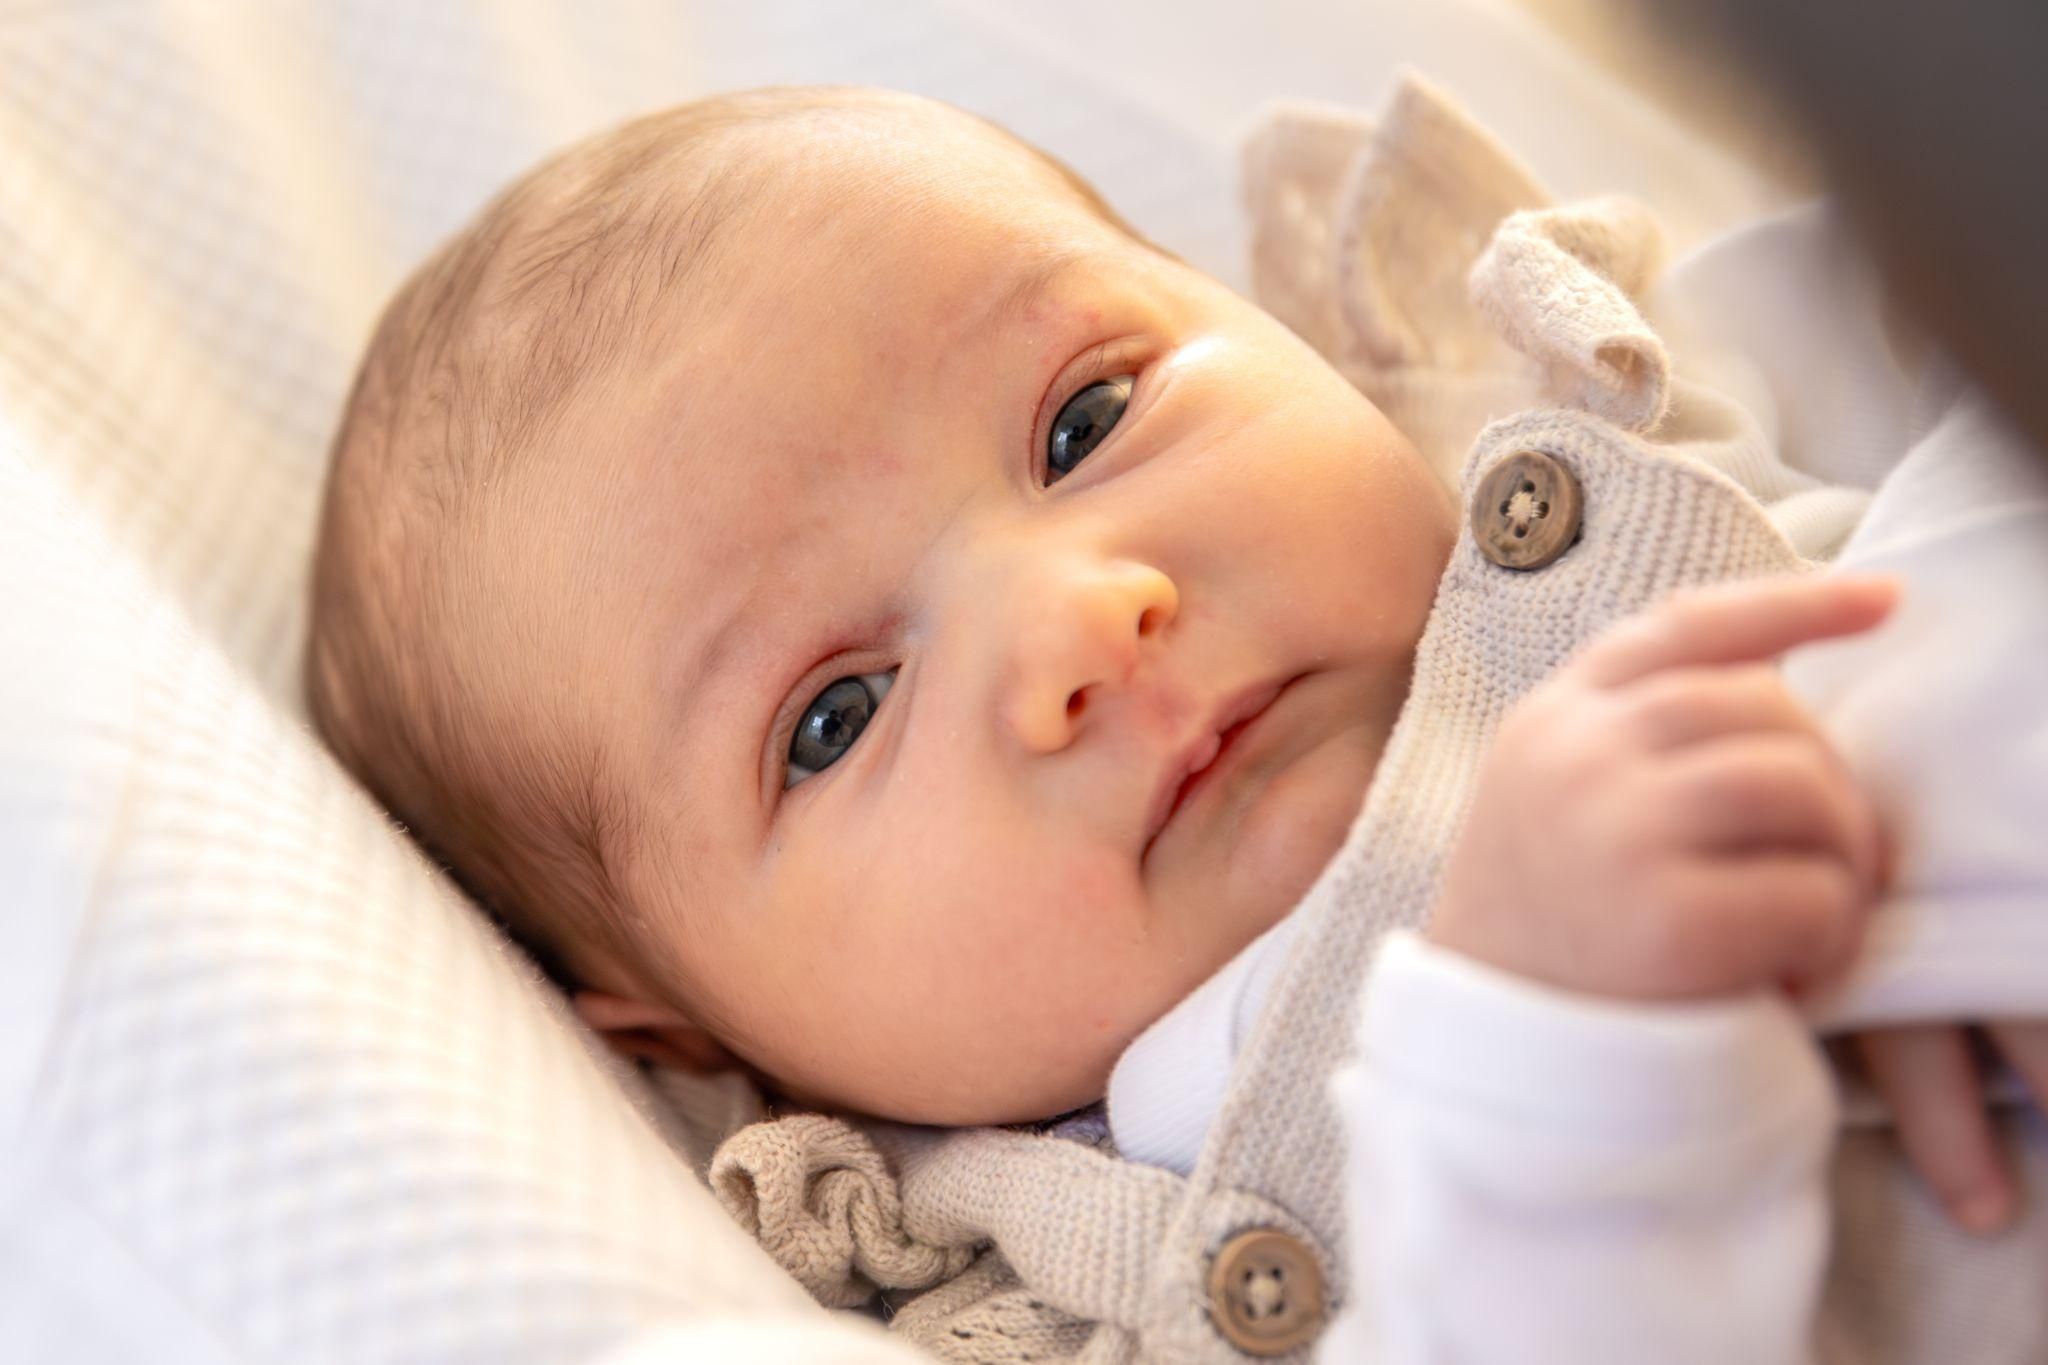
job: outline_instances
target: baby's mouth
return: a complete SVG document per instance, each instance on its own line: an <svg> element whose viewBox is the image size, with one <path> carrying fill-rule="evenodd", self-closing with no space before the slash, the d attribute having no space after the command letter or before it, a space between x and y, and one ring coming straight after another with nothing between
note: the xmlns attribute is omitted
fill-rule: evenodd
<svg viewBox="0 0 2048 1365"><path fill-rule="evenodd" d="M1148 813L1141 865L1148 857L1159 836L1181 809L1197 798L1229 766L1242 735L1267 712L1298 675L1248 687L1226 698L1193 738L1164 769Z"/></svg>

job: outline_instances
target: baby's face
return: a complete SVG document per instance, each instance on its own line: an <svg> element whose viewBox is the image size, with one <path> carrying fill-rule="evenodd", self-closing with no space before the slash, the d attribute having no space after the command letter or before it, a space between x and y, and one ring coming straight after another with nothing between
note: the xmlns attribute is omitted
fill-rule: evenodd
<svg viewBox="0 0 2048 1365"><path fill-rule="evenodd" d="M1379 412L1283 327L1223 287L1106 227L1042 166L966 121L950 133L814 150L808 184L736 223L739 280L689 304L649 365L580 409L582 449L612 452L592 508L550 507L532 552L561 559L565 643L547 666L580 669L642 832L621 877L650 953L640 972L667 981L723 1042L803 1099L906 1120L967 1124L1044 1117L1099 1098L1119 1050L1292 906L1341 844L1406 691L1412 656L1452 539L1453 502ZM1246 707L1262 707L1189 791L1181 779Z"/></svg>

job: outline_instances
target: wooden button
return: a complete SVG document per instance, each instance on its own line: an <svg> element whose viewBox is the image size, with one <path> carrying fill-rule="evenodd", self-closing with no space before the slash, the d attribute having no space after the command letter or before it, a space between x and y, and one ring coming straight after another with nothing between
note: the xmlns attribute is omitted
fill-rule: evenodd
<svg viewBox="0 0 2048 1365"><path fill-rule="evenodd" d="M1484 477L1470 507L1471 529L1480 551L1495 564L1514 570L1534 570L1550 564L1571 548L1579 533L1583 499L1578 481L1562 464L1542 452L1524 449L1501 461Z"/></svg>
<svg viewBox="0 0 2048 1365"><path fill-rule="evenodd" d="M1241 1233L1222 1246L1212 1263L1208 1280L1209 1311L1219 1330L1234 1347L1254 1356L1282 1355L1312 1340L1322 1328L1325 1314L1323 1278L1314 1253L1299 1239L1274 1229L1260 1228Z"/></svg>

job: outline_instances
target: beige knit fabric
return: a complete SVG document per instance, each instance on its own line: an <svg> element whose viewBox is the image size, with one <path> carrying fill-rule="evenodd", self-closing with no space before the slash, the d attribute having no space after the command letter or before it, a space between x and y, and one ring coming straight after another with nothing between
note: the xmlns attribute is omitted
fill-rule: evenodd
<svg viewBox="0 0 2048 1365"><path fill-rule="evenodd" d="M1387 930L1423 920L1482 756L1503 711L1595 631L1683 586L1800 570L1838 544L1860 504L1813 497L1817 482L1784 468L1740 407L1674 375L1663 347L1631 303L1656 269L1656 227L1643 209L1614 199L1554 209L1501 145L1422 82L1408 81L1376 125L1325 109L1281 110L1249 147L1248 180L1260 300L1314 343L1438 461L1462 432L1464 488L1518 449L1542 449L1577 476L1585 499L1580 543L1546 569L1522 574L1495 567L1461 536L1420 646L1410 695L1347 842L1297 910L1302 925L1188 1179L1061 1137L1006 1130L927 1130L801 1115L747 1129L727 1141L711 1167L719 1198L814 1295L842 1304L873 1287L931 1290L899 1311L892 1325L933 1355L956 1361L1242 1361L1210 1322L1206 1266L1225 1240L1250 1227L1280 1228L1316 1250L1339 1305L1347 1292L1342 1131L1326 1082L1350 1054L1356 995L1374 947ZM1998 1244L1954 1234L1906 1173L1884 1133L1845 1136L1835 1170L1838 1239L1819 1342L1829 1361L2048 1360L2048 1227L2039 1218ZM2048 1141L2031 1131L2025 1156L2032 1188L2048 1189Z"/></svg>
<svg viewBox="0 0 2048 1365"><path fill-rule="evenodd" d="M922 1288L959 1275L975 1258L973 1249L914 1237L905 1229L900 1192L881 1153L864 1135L840 1120L809 1114L747 1128L748 1142L725 1145L715 1158L710 1180L720 1200L778 1262L795 1270L804 1288L826 1306L848 1308L869 1302L878 1288ZM774 1176L763 1182L756 1172Z"/></svg>

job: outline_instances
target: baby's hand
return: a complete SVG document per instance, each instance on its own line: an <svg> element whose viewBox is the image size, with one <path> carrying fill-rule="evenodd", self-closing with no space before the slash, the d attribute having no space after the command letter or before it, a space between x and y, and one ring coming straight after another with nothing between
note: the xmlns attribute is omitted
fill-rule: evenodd
<svg viewBox="0 0 2048 1365"><path fill-rule="evenodd" d="M1428 934L1440 944L1509 971L1568 989L1627 999L1698 997L1817 978L1847 961L1883 882L1883 853L1877 816L1839 757L1767 661L1798 644L1861 632L1883 620L1898 598L1894 579L1812 577L1759 581L1682 594L1600 636L1508 712L1488 756Z"/></svg>
<svg viewBox="0 0 2048 1365"><path fill-rule="evenodd" d="M1994 1137L1970 1040L1963 1027L1952 1025L1914 1025L1870 1030L1855 1037L1872 1082L1891 1111L1902 1148L1957 1224L1975 1233L1993 1233L2010 1224L2019 1199L2013 1175ZM2026 1085L2037 1106L2048 1109L2048 1019L1990 1021L1981 1029L1986 1050L2002 1057Z"/></svg>

